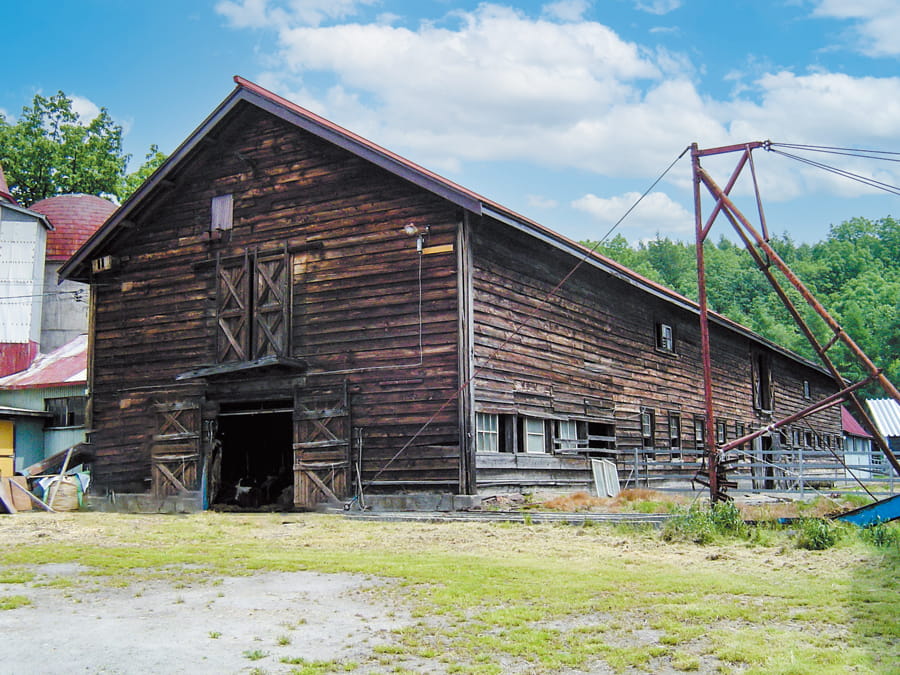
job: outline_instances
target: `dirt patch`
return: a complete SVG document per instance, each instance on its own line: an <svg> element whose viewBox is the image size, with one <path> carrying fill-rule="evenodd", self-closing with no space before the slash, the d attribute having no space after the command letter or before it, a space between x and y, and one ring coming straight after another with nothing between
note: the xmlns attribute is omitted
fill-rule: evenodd
<svg viewBox="0 0 900 675"><path fill-rule="evenodd" d="M365 661L375 646L390 642L393 630L408 624L409 618L395 607L388 617L384 609L368 599L366 591L385 582L357 575L302 572L257 574L251 577L229 577L206 584L180 588L158 581L133 584L126 588L58 588L39 585L82 572L77 565L53 566L34 566L36 582L16 591L27 596L33 604L0 613L0 634L4 635L3 663L12 672L121 673L216 673L245 672L256 667L271 673L285 673L297 667L280 663L282 658L347 662Z"/></svg>

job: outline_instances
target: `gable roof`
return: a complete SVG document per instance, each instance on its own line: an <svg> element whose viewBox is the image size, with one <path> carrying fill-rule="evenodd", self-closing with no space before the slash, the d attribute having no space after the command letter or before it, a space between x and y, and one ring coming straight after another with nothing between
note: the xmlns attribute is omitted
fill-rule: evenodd
<svg viewBox="0 0 900 675"><path fill-rule="evenodd" d="M864 438L872 438L872 435L862 427L859 422L855 419L846 407L842 405L840 409L841 413L842 430L844 434Z"/></svg>
<svg viewBox="0 0 900 675"><path fill-rule="evenodd" d="M65 261L97 230L116 209L116 205L109 201L98 196L86 194L66 194L43 199L31 205L30 209L47 217L55 229L48 235L47 242L46 259L53 261Z"/></svg>
<svg viewBox="0 0 900 675"><path fill-rule="evenodd" d="M89 282L89 262L136 209L219 123L241 102L247 102L358 156L445 199L477 216L486 216L523 232L574 256L585 264L599 269L627 283L695 314L699 314L699 304L548 228L427 169L239 76L234 76L235 89L101 227L81 247L59 270L60 277ZM792 359L827 374L824 368L793 353L723 316L710 312L710 321L725 327Z"/></svg>

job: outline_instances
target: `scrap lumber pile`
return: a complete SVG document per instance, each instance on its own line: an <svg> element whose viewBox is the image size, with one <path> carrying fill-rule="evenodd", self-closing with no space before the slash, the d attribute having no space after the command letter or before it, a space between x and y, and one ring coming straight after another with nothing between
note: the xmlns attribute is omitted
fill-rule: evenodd
<svg viewBox="0 0 900 675"><path fill-rule="evenodd" d="M0 477L0 513L14 514L37 507L49 512L78 510L79 504L79 496L87 486L83 484L83 474L77 474L69 470L73 460L77 461L86 455L79 446L75 446L24 469L23 474L10 477ZM39 497L35 492L40 492L44 498Z"/></svg>

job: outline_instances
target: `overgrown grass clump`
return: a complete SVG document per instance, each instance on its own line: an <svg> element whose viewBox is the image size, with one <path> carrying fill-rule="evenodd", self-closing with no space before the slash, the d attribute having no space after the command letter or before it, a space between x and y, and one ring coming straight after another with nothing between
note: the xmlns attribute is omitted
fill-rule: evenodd
<svg viewBox="0 0 900 675"><path fill-rule="evenodd" d="M829 520L814 518L804 518L798 521L798 529L796 541L798 548L817 551L831 548L839 541L841 534L838 525Z"/></svg>
<svg viewBox="0 0 900 675"><path fill-rule="evenodd" d="M891 549L900 554L900 528L896 524L880 523L861 530L860 531L860 538L865 542L878 548Z"/></svg>
<svg viewBox="0 0 900 675"><path fill-rule="evenodd" d="M677 515L666 523L661 534L663 540L671 542L678 541L700 544L709 544L721 537L745 539L749 537L749 530L734 502L720 502L710 506L695 505Z"/></svg>

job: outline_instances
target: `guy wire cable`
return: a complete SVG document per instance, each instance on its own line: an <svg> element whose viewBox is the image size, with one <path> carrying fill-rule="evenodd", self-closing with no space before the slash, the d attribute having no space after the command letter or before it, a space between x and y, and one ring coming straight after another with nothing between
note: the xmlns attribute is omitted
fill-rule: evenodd
<svg viewBox="0 0 900 675"><path fill-rule="evenodd" d="M502 343L491 352L481 365L475 367L471 375L441 405L422 425L404 445L366 482L366 486L370 486L405 451L409 448L412 444L452 402L456 400L464 389L491 363L499 352L514 338L520 334L522 329L529 325L533 319L529 318L518 322L514 330L510 331ZM564 285L587 260L591 258L599 247L620 225L690 149L688 145L666 168L653 182L634 203L593 247L587 250L571 269L539 302L540 306L545 305Z"/></svg>

